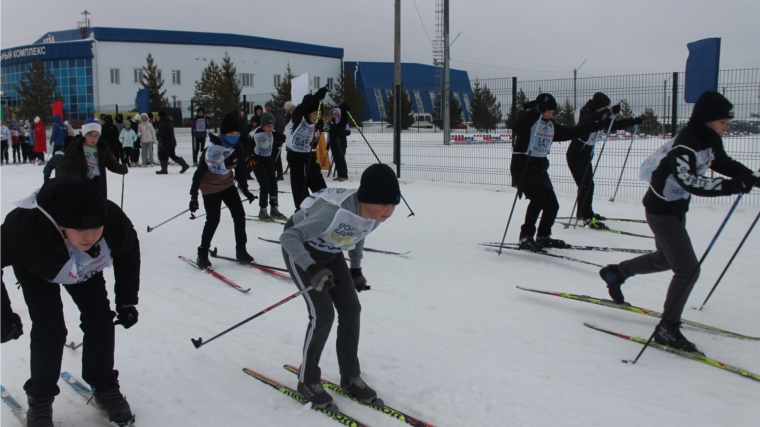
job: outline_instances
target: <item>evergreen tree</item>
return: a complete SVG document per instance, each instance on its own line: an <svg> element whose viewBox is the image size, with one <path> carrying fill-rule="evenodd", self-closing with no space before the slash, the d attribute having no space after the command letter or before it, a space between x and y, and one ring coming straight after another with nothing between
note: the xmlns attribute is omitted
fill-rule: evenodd
<svg viewBox="0 0 760 427"><path fill-rule="evenodd" d="M414 122L412 102L407 91L403 88L402 84L401 91L402 96L401 99L401 130L407 130L412 126ZM395 113L395 102L394 95L389 95L385 106L386 116L384 120L392 125L394 120L393 120Z"/></svg>
<svg viewBox="0 0 760 427"><path fill-rule="evenodd" d="M152 111L157 111L169 107L169 102L166 96L166 90L162 90L164 81L152 56L153 55L149 53L146 59L146 66L142 66L141 83L143 87L149 89L150 107Z"/></svg>
<svg viewBox="0 0 760 427"><path fill-rule="evenodd" d="M351 115L358 125L362 125L363 114L365 107L365 102L364 98L358 89L351 73L344 69L333 89L329 94L331 99L338 104L345 102L349 105ZM349 119L349 123L353 128L354 123Z"/></svg>
<svg viewBox="0 0 760 427"><path fill-rule="evenodd" d="M510 112L507 118L507 123L509 128L512 128L514 122L519 114L522 110L525 103L528 102L527 97L523 90L519 88L516 98L516 112L510 105Z"/></svg>
<svg viewBox="0 0 760 427"><path fill-rule="evenodd" d="M228 52L226 50L221 65L221 84L222 88L221 97L221 108L226 112L235 111L241 107L241 95L242 89L238 80L236 69Z"/></svg>
<svg viewBox="0 0 760 427"><path fill-rule="evenodd" d="M450 129L456 129L459 125L463 123L463 110L460 103L452 94L449 103L449 113L450 123L449 125ZM443 118L436 113L433 113L434 125L440 129L443 129ZM440 98L437 98L434 107L434 112L441 112L442 110Z"/></svg>
<svg viewBox="0 0 760 427"><path fill-rule="evenodd" d="M195 108L203 108L207 117L218 126L225 115L229 110L223 108L223 94L226 90L223 85L222 69L212 59L203 71L201 79L195 82L195 90L192 102Z"/></svg>
<svg viewBox="0 0 760 427"><path fill-rule="evenodd" d="M279 85L275 86L276 92L272 94L272 100L276 107L282 109L285 102L290 101L294 102L294 104L298 104L302 100L292 101L291 98L291 80L295 77L288 62L285 73L281 77Z"/></svg>
<svg viewBox="0 0 760 427"><path fill-rule="evenodd" d="M625 98L620 103L621 109L619 114L617 115L616 120L621 120L635 117L633 111ZM630 127L623 130L630 132L633 130L633 127Z"/></svg>
<svg viewBox="0 0 760 427"><path fill-rule="evenodd" d="M572 127L576 125L574 111L573 106L569 98L566 98L563 104L557 110L554 115L555 120L560 124L567 126Z"/></svg>
<svg viewBox="0 0 760 427"><path fill-rule="evenodd" d="M475 88L473 94L473 100L470 111L471 125L480 131L486 132L490 130L496 129L496 125L500 122L502 115L500 108L500 104L487 86L480 87L480 83L476 80L474 84Z"/></svg>
<svg viewBox="0 0 760 427"><path fill-rule="evenodd" d="M643 123L639 127L639 131L648 135L658 135L661 129L661 124L658 120L658 116L654 112L652 108L646 107L642 115Z"/></svg>
<svg viewBox="0 0 760 427"><path fill-rule="evenodd" d="M20 117L33 118L38 115L42 121L46 123L52 123L52 103L63 99L60 93L56 92L57 81L51 71L47 69L42 61L35 61L30 67L29 71L24 76L15 86L20 98L20 107L19 109Z"/></svg>

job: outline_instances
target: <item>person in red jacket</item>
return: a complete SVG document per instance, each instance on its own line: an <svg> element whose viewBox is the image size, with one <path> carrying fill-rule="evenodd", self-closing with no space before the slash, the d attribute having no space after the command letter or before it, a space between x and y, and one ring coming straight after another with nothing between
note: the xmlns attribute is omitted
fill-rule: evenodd
<svg viewBox="0 0 760 427"><path fill-rule="evenodd" d="M45 124L39 117L35 117L34 122L35 123L34 128L33 135L34 139L33 154L33 158L36 158L38 161L38 165L44 165L44 154L47 150L47 139L45 129Z"/></svg>

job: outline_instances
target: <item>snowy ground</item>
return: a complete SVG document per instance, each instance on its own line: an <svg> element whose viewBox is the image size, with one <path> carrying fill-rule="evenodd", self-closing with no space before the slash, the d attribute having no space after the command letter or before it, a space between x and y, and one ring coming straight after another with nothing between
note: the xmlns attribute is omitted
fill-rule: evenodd
<svg viewBox="0 0 760 427"><path fill-rule="evenodd" d="M654 349L648 349L636 366L621 363L621 359L634 357L641 346L585 328L583 321L648 338L657 319L519 290L516 285L606 297L606 290L594 267L531 254L505 251L500 257L476 243L500 240L514 195L510 188L421 181L402 179L402 191L416 215L410 218L404 205L367 240L370 248L413 252L405 257L366 253L363 268L373 290L359 294L364 308L360 355L364 377L391 406L438 426L508 425L513 426L757 426L760 422L760 386L752 380ZM337 422L308 409L241 372L245 366L295 387L296 378L280 366L299 363L307 316L302 300L286 304L196 351L189 338L208 338L296 291L295 285L251 269L217 260L214 268L252 291L244 295L176 259L179 254L194 258L204 222L181 217L148 234L145 227L156 225L187 208L191 172L181 176L173 166L168 176L155 176L155 168L134 168L126 178L124 206L140 235L142 250L140 322L129 331L117 326L116 360L123 392L127 395L140 426L270 425L283 426L335 426ZM760 243L756 229L703 312L687 308L684 318L751 335L760 335L759 294L755 266ZM30 320L11 269L5 269L5 280L15 309L24 321L25 333L19 340L2 345L2 383L21 399L28 374ZM757 208L739 207L708 258L688 306L700 305L757 213ZM685 329L685 334L711 357L760 373L760 344ZM41 166L2 166L2 215L41 184ZM64 384L54 407L56 426L102 425L103 418ZM689 215L689 227L697 253L702 254L728 210L728 206L695 204ZM664 273L630 279L623 290L634 305L661 310L670 274ZM565 230L558 224L553 234L574 244L652 249L653 240L584 230ZM279 247L255 237L278 238L280 226L250 221L248 249L260 263L283 266ZM619 199L614 205L601 196L596 201L597 210L606 216L644 218L640 201ZM387 416L336 397L341 409L372 426L403 426ZM222 254L234 254L232 220L225 213L213 243ZM81 342L77 310L67 293L63 292L70 341ZM571 251L568 255L602 264L625 260L628 254ZM338 380L333 333L322 358L323 377ZM79 377L81 350L65 349L63 367ZM520 201L507 240L514 243L527 202ZM110 198L118 203L121 195L120 177L109 173ZM651 234L645 224L609 223L628 231ZM569 215L574 196L562 194L560 215ZM0 410L2 425L17 425L7 406ZM290 194L282 194L282 211L293 212ZM358 177L353 174L345 186L358 186ZM112 270L106 271L107 281L112 286ZM259 208L247 205L249 215Z"/></svg>

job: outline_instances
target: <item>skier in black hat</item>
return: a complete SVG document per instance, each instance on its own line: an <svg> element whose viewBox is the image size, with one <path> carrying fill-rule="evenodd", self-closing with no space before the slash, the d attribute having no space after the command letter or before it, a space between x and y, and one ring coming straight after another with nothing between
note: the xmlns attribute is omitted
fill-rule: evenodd
<svg viewBox="0 0 760 427"><path fill-rule="evenodd" d="M53 427L52 407L55 396L60 393L58 383L67 331L65 325L59 284L63 285L81 312L81 328L84 333L82 360L82 378L92 386L95 404L107 413L112 422L120 426L130 425L134 419L128 403L120 391L118 379L119 373L114 367L115 324L121 324L125 329L135 325L138 319L137 309L140 272L140 250L137 235L129 219L118 206L105 198L100 187L91 180L68 176L51 179L37 192L15 204L19 207L8 214L2 226L2 267L11 266L23 292L32 322L30 367L32 377L23 385L28 397L27 427ZM22 334L20 317L14 315L3 283L2 331L4 341ZM114 265L114 294L117 315L112 311L102 270ZM13 320L10 327L5 322Z"/></svg>
<svg viewBox="0 0 760 427"><path fill-rule="evenodd" d="M689 123L678 134L646 161L644 165L652 164L648 177L649 188L643 199L647 222L655 237L656 251L616 264L606 266L600 270L600 275L607 285L610 296L618 304L626 304L621 287L630 276L673 270L673 274L667 293L661 322L657 326L654 338L655 342L690 352L698 352L697 347L683 336L680 331L682 313L692 289L699 276L699 264L686 227L686 216L692 194L703 197L713 197L750 192L754 186L760 186L760 173L751 170L728 156L724 149L721 135L728 130L728 123L734 116L733 105L722 95L714 91L706 91L696 102ZM713 178L702 175L709 168L732 179L719 177Z"/></svg>
<svg viewBox="0 0 760 427"><path fill-rule="evenodd" d="M358 356L361 306L356 292L370 289L362 272L361 263L365 237L391 216L400 201L400 187L394 171L386 164L374 164L364 171L358 189L330 188L319 191L308 197L287 223L280 238L285 263L299 289L314 288L303 295L309 314L309 320L297 390L315 405L333 411L339 410L332 402L332 398L321 385L319 361L337 310L338 318L337 354L341 377L340 384L344 391L363 401L383 406L377 399L377 393L362 380ZM350 262L350 269L343 254L347 249Z"/></svg>
<svg viewBox="0 0 760 427"><path fill-rule="evenodd" d="M241 200L235 188L235 180L240 190L251 204L256 198L248 189L246 177L247 160L244 145L240 143L240 124L236 113L228 113L222 121L219 136L209 133L211 143L201 155L199 165L194 174L190 192L191 198L189 209L193 212L199 209L198 191L203 195L204 207L207 215L200 246L198 250L197 264L202 268L209 268L211 263L208 257L211 242L221 217L221 202L227 206L233 219L236 244L236 258L241 261L252 262L253 258L246 250L247 237L245 227L245 211Z"/></svg>
<svg viewBox="0 0 760 427"><path fill-rule="evenodd" d="M532 251L542 251L544 247L553 247L564 248L568 246L564 241L551 238L551 230L560 206L547 171L549 167L548 155L553 141L564 141L602 129L609 119L605 116L596 121L572 127L567 127L557 123L552 118L557 106L556 100L549 94L539 94L536 100L526 103L523 110L514 123L513 132L515 136L510 171L513 181L513 186L530 201L520 233L520 248ZM539 214L541 218L536 239L533 238ZM531 140L535 134L535 140L531 148Z"/></svg>
<svg viewBox="0 0 760 427"><path fill-rule="evenodd" d="M259 184L260 190L259 203L260 209L258 217L263 220L280 219L288 219L278 210L278 187L275 169L273 148L276 141L285 141L285 135L275 131L275 118L271 113L265 112L260 118L260 126L250 132L249 139L248 160ZM267 205L270 205L270 213L267 212Z"/></svg>
<svg viewBox="0 0 760 427"><path fill-rule="evenodd" d="M566 160L574 180L578 186L577 206L577 217L592 229L610 229L602 222L606 218L593 212L593 198L594 188L593 173L591 165L597 140L601 135L602 131L596 131L573 139L566 152ZM617 115L620 111L620 105L611 106L610 98L602 92L598 92L581 108L578 125L599 120L606 115ZM621 129L625 129L643 123L643 119L640 117L616 120L612 124L611 133Z"/></svg>

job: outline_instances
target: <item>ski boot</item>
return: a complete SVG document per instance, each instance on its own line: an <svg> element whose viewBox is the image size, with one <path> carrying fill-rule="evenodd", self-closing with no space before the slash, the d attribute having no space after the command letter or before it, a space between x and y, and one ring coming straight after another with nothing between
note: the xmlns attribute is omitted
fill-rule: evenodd
<svg viewBox="0 0 760 427"><path fill-rule="evenodd" d="M52 408L54 397L34 397L28 396L28 404L29 408L26 415L26 423L27 427L55 427L52 418L53 409Z"/></svg>
<svg viewBox="0 0 760 427"><path fill-rule="evenodd" d="M519 248L523 250L539 253L547 253L540 244L536 242L533 238L529 236L525 236L520 238Z"/></svg>
<svg viewBox="0 0 760 427"><path fill-rule="evenodd" d="M177 162L181 167L180 174L182 174L186 172L190 167L186 161L181 157L179 157Z"/></svg>
<svg viewBox="0 0 760 427"><path fill-rule="evenodd" d="M287 220L288 218L278 210L278 206L274 205L270 207L270 212L271 218L282 220Z"/></svg>
<svg viewBox="0 0 760 427"><path fill-rule="evenodd" d="M686 339L680 332L681 322L671 322L673 321L662 320L658 325L655 332L654 341L660 344L668 346L676 349L698 354L704 357L704 353L700 352L695 345Z"/></svg>
<svg viewBox="0 0 760 427"><path fill-rule="evenodd" d="M209 252L207 248L198 247L198 253L196 263L199 267L203 269L207 269L211 267L211 263L208 256Z"/></svg>
<svg viewBox="0 0 760 427"><path fill-rule="evenodd" d="M608 219L608 218L602 215L598 214L594 213L596 214L593 214L593 218L597 220L598 221L603 221Z"/></svg>
<svg viewBox="0 0 760 427"><path fill-rule="evenodd" d="M341 376L340 386L343 391L364 402L377 407L384 407L385 405L383 401L377 397L376 391L374 390L365 383L360 376L352 377Z"/></svg>
<svg viewBox="0 0 760 427"><path fill-rule="evenodd" d="M245 247L244 246L242 247L236 247L236 259L239 261L249 263L253 263L254 259L247 251Z"/></svg>
<svg viewBox="0 0 760 427"><path fill-rule="evenodd" d="M585 225L591 229L600 230L611 230L602 222L601 222L594 217L590 218L586 218L583 220Z"/></svg>
<svg viewBox="0 0 760 427"><path fill-rule="evenodd" d="M338 407L334 402L332 397L324 388L321 383L309 385L299 382L297 388L298 393L311 402L313 406L324 409L328 411L336 413L340 411Z"/></svg>
<svg viewBox="0 0 760 427"><path fill-rule="evenodd" d="M155 172L157 174L168 174L168 161L166 162L161 161L161 168L160 170Z"/></svg>
<svg viewBox="0 0 760 427"><path fill-rule="evenodd" d="M547 236L538 236L535 241L543 248L551 247L555 248L566 249L572 248L572 245L567 244L565 241L557 239L552 239L550 234Z"/></svg>
<svg viewBox="0 0 760 427"><path fill-rule="evenodd" d="M600 269L599 274L602 279L606 282L609 294L613 301L618 304L631 305L625 301L624 296L621 290L621 287L624 283L626 279L619 273L618 266L614 263Z"/></svg>
<svg viewBox="0 0 760 427"><path fill-rule="evenodd" d="M272 218L267 211L266 207L262 207L259 212L258 217L259 220L271 220Z"/></svg>
<svg viewBox="0 0 760 427"><path fill-rule="evenodd" d="M133 426L135 418L126 399L121 393L118 387L104 391L93 387L93 395L96 406L107 414L112 424L121 427Z"/></svg>

